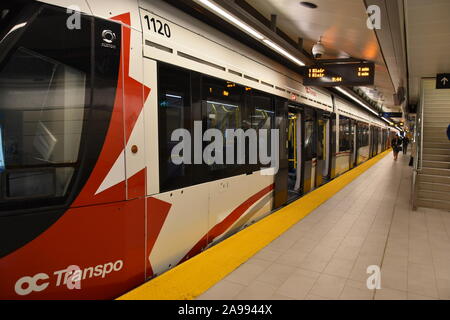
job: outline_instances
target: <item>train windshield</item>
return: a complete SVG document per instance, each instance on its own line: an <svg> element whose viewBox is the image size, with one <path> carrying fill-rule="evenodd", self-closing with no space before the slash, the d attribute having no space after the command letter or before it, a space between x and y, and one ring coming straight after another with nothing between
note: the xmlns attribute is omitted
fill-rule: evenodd
<svg viewBox="0 0 450 320"><path fill-rule="evenodd" d="M0 36L0 184L0 203L22 202L30 200L62 198L67 194L77 168L86 114L86 103L89 90L88 78L90 69L90 32L88 27L68 35L65 26L66 17L57 9L44 6L33 6L29 16L22 13L28 8L2 8L0 4L1 24L8 25L6 33ZM9 16L17 13L17 17Z"/></svg>

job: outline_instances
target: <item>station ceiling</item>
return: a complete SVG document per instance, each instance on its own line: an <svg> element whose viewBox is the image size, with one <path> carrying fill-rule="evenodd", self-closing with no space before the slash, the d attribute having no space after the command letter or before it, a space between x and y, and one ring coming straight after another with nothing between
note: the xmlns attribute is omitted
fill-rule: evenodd
<svg viewBox="0 0 450 320"><path fill-rule="evenodd" d="M310 2L318 6L313 9L301 5L301 1L291 0L245 0L268 19L273 14L277 14L277 26L293 39L303 38L305 51L311 52L313 46L321 37L328 54L323 58L331 59L352 57L376 62L375 86L359 88L370 98L383 106L383 112L401 112L401 107L394 102L394 95L402 84L401 77L396 70L389 70L385 60L383 49L378 40L376 32L367 27L368 17L365 0L342 0L338 1L322 0L311 0ZM390 24L386 23L384 28L391 28ZM380 2L384 10L384 1ZM390 55L394 53L385 52Z"/></svg>
<svg viewBox="0 0 450 320"><path fill-rule="evenodd" d="M435 77L437 73L450 72L450 60L448 56L450 49L450 20L447 15L450 11L450 0L308 0L318 8L311 8L301 5L302 0L212 0L218 4L234 11L245 22L251 22L266 20L263 24L267 27L272 15L276 15L277 38L282 33L284 39L289 38L284 47L291 51L296 49L299 57L311 61L311 49L320 38L327 51L323 59L352 58L373 61L376 65L375 85L357 88L360 95L368 97L382 107L382 112L406 112L408 104L416 103L419 97L420 79L424 77ZM368 16L367 7L377 5L381 11L381 29L373 30L367 27ZM196 0L179 0L175 1L165 0L169 2L189 4L202 1ZM393 96L403 91L406 99L402 104ZM300 38L302 42L302 50L295 46ZM206 14L197 8L197 13ZM251 20L245 21L245 16Z"/></svg>
<svg viewBox="0 0 450 320"><path fill-rule="evenodd" d="M420 91L420 79L428 77L434 78L439 73L450 73L450 0L405 0L406 12L407 48L408 48L410 97L411 102L416 103L419 97Z"/></svg>

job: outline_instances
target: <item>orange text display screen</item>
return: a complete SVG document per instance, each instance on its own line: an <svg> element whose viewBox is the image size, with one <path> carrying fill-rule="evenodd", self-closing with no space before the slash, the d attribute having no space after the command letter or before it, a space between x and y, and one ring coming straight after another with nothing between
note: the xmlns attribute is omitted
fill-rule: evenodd
<svg viewBox="0 0 450 320"><path fill-rule="evenodd" d="M324 87L339 86L365 86L374 84L375 68L374 63L362 63L360 64L332 64L320 66L315 66L307 68L304 77L304 85L309 86L320 86Z"/></svg>

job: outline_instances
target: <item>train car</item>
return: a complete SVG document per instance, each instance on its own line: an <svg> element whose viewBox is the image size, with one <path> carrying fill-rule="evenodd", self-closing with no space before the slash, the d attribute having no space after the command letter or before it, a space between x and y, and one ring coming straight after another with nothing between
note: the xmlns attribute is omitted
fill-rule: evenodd
<svg viewBox="0 0 450 320"><path fill-rule="evenodd" d="M45 1L18 1L0 5L0 146L4 154L0 171L0 299L112 299L185 261L236 232L261 219L280 207L317 188L368 158L367 128L374 119L360 114L357 107L340 100L343 106L336 105L337 99L329 92L303 86L301 76L163 2L157 0L83 1L49 0ZM279 130L279 154L279 171L275 171L260 162L252 164L175 164L171 156L176 145L172 138L175 130L183 129L194 137L191 146L203 147L201 137L208 128L220 131L250 128ZM388 145L385 125L382 150ZM364 138L359 136L363 126Z"/></svg>

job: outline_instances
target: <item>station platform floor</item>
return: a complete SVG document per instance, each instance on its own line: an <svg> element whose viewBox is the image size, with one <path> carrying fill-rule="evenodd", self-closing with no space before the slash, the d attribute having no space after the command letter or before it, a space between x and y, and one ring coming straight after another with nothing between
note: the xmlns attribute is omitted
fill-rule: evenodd
<svg viewBox="0 0 450 320"><path fill-rule="evenodd" d="M197 298L201 300L335 300L393 300L398 299L405 300L450 299L450 212L421 208L414 212L410 209L412 168L408 166L409 156L401 155L395 163L391 153L382 159L303 219ZM369 290L366 283L369 276L366 269L373 265L381 267L381 290Z"/></svg>

